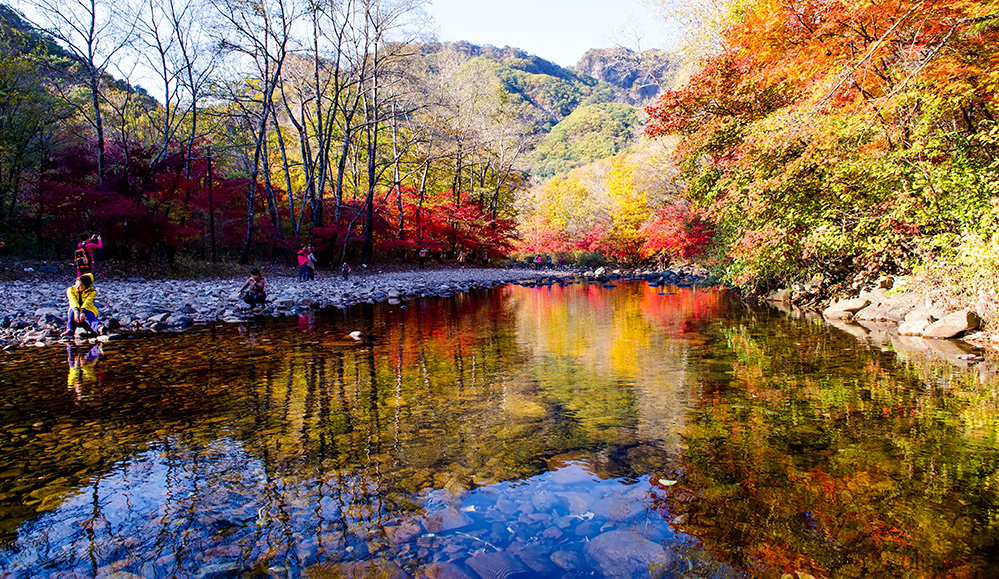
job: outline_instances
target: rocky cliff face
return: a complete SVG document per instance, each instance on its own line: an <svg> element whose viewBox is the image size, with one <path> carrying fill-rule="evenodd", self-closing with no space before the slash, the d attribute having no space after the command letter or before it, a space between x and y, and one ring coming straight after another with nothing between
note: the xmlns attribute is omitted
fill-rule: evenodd
<svg viewBox="0 0 999 579"><path fill-rule="evenodd" d="M671 86L676 70L675 60L670 53L662 50L648 50L641 52L635 52L625 48L609 48L605 49L592 49L586 52L575 67L576 72L607 83L616 88L615 100L629 104L638 105L645 104L662 91L667 89Z"/></svg>

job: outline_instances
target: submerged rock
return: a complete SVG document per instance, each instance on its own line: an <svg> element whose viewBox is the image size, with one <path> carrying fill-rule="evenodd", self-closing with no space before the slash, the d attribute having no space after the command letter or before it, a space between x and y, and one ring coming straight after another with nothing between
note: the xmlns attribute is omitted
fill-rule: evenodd
<svg viewBox="0 0 999 579"><path fill-rule="evenodd" d="M654 566L661 568L669 565L672 560L671 554L661 545L653 542L632 531L622 530L615 530L601 534L587 543L584 550L606 577L621 578L629 578L649 575Z"/></svg>

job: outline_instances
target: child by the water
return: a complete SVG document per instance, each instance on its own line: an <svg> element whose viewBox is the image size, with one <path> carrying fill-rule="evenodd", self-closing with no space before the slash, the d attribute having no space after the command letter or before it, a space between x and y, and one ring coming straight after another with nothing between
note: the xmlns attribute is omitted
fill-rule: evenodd
<svg viewBox="0 0 999 579"><path fill-rule="evenodd" d="M345 262L344 262L341 269L341 272L343 280L348 280L348 277L351 270L350 266Z"/></svg>
<svg viewBox="0 0 999 579"><path fill-rule="evenodd" d="M94 279L92 274L86 273L78 277L73 285L67 288L66 293L69 304L67 315L67 328L61 335L65 337L73 335L77 328L82 328L86 333L95 335L103 330L103 326L98 318L99 313L94 304L94 300L96 296L96 290L93 286Z"/></svg>

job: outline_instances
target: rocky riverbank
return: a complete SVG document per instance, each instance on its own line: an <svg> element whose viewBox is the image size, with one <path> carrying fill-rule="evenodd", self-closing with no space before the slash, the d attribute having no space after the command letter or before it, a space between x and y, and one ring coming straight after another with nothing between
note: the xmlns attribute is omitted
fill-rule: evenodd
<svg viewBox="0 0 999 579"><path fill-rule="evenodd" d="M773 291L764 300L781 310L803 317L815 316L873 347L893 350L906 359L928 359L943 360L962 368L971 369L985 380L992 380L999 372L999 360L989 353L999 349L999 334L996 299L990 295L980 294L974 299L952 295L941 291L925 280L914 282L909 278L882 277L863 287L855 287L849 292L838 291L836 297L825 295L822 280L818 279L790 288Z"/></svg>
<svg viewBox="0 0 999 579"><path fill-rule="evenodd" d="M448 296L478 288L489 288L513 282L574 274L567 271L537 271L525 269L485 269L461 268L352 274L347 282L338 275L302 283L296 277L271 271L264 268L268 299L264 308L251 309L239 299L238 291L246 278L240 277L185 280L132 278L109 280L98 275L95 286L98 293L96 302L101 318L112 330L111 336L100 336L101 340L114 339L124 333L183 330L196 324L212 322L236 322L258 315L292 315L315 309L348 307L357 303L395 302L417 297ZM66 289L70 282L65 276L40 272L29 278L3 281L0 285L0 300L8 306L0 319L0 346L7 350L23 346L43 346L57 341L66 324Z"/></svg>
<svg viewBox="0 0 999 579"><path fill-rule="evenodd" d="M828 321L858 323L888 323L898 335L928 339L956 339L983 345L999 345L999 331L996 327L999 304L991 295L980 295L973 299L925 291L924 284L915 284L910 277L895 278L886 276L877 279L867 287L857 287L851 292L821 299L824 287L821 278L790 288L773 291L765 297L765 301L794 305L803 303L817 311Z"/></svg>

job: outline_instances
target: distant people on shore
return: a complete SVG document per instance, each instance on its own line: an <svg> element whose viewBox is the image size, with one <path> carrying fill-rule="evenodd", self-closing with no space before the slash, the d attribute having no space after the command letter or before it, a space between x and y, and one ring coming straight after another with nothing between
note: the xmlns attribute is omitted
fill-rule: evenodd
<svg viewBox="0 0 999 579"><path fill-rule="evenodd" d="M419 269L425 269L425 263L428 251L426 247L424 247L419 250L418 256L419 258Z"/></svg>
<svg viewBox="0 0 999 579"><path fill-rule="evenodd" d="M99 314L94 303L97 291L93 286L94 279L92 273L85 273L77 278L73 286L67 288L66 293L68 302L67 321L67 329L62 333L63 337L73 336L78 328L82 329L88 335L95 336L102 332L104 327L98 318Z"/></svg>
<svg viewBox="0 0 999 579"><path fill-rule="evenodd" d="M317 261L314 254L313 248L310 246L308 247L307 264L307 281L313 281L316 277L316 267Z"/></svg>
<svg viewBox="0 0 999 579"><path fill-rule="evenodd" d="M100 235L95 234L80 243L74 253L74 264L77 270L77 277L87 274L92 274L93 270L93 250L103 248L103 241Z"/></svg>
<svg viewBox="0 0 999 579"><path fill-rule="evenodd" d="M351 269L347 262L343 262L341 270L342 279L347 282Z"/></svg>
<svg viewBox="0 0 999 579"><path fill-rule="evenodd" d="M553 259L552 257L549 253L546 258L547 262L547 269L549 270L553 269Z"/></svg>
<svg viewBox="0 0 999 579"><path fill-rule="evenodd" d="M541 254L538 254L535 258L535 269L540 271L541 267L543 258L542 258Z"/></svg>
<svg viewBox="0 0 999 579"><path fill-rule="evenodd" d="M308 280L308 270L309 254L311 251L311 247L307 246L302 246L297 253L297 260L299 267L299 282L304 282Z"/></svg>
<svg viewBox="0 0 999 579"><path fill-rule="evenodd" d="M250 268L250 276L239 290L239 294L243 301L252 307L263 307L266 301L265 280L261 272L258 268Z"/></svg>

